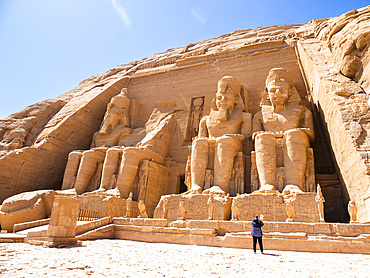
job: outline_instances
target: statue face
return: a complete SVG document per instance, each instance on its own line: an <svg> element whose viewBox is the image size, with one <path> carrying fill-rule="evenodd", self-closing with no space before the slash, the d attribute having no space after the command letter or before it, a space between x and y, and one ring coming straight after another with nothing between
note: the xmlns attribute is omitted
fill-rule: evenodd
<svg viewBox="0 0 370 278"><path fill-rule="evenodd" d="M269 98L272 104L275 105L281 104L282 105L286 104L290 94L290 90L289 83L284 81L282 81L277 83L273 81L269 83L267 87Z"/></svg>
<svg viewBox="0 0 370 278"><path fill-rule="evenodd" d="M103 124L99 133L103 135L107 134L117 125L119 121L119 117L117 113L116 109L111 109L108 105L108 108L105 115L103 120ZM113 110L115 111L112 111Z"/></svg>
<svg viewBox="0 0 370 278"><path fill-rule="evenodd" d="M229 84L229 82L224 80L220 80L218 84L218 90L216 94L216 106L219 110L223 108L224 109L232 110L234 107L237 98L236 96L237 92L236 90L232 88L231 84Z"/></svg>

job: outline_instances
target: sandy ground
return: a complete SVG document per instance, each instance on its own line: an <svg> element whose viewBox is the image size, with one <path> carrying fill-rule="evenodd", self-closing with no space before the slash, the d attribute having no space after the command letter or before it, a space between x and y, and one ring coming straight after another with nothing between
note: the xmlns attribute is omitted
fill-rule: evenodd
<svg viewBox="0 0 370 278"><path fill-rule="evenodd" d="M20 243L0 243L0 277L275 277L370 277L370 255L296 252L278 251L265 251L265 254L254 254L252 250L181 245L158 243L147 243L119 240L108 240L85 241L78 247L47 248Z"/></svg>

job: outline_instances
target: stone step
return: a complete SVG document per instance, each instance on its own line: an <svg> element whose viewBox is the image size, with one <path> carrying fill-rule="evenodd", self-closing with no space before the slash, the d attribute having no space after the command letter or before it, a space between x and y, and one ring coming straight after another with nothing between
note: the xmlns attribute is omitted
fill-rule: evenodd
<svg viewBox="0 0 370 278"><path fill-rule="evenodd" d="M23 242L25 237L27 236L23 235L22 235L14 233L0 233L0 243L12 243Z"/></svg>
<svg viewBox="0 0 370 278"><path fill-rule="evenodd" d="M102 226L86 232L75 237L79 240L91 240L102 239L113 238L113 237L115 226L114 224L107 224L109 225Z"/></svg>
<svg viewBox="0 0 370 278"><path fill-rule="evenodd" d="M123 220L117 219L113 219L113 223L122 223L120 224L114 224L114 238L147 242L154 242L209 246L237 248L252 248L251 221L227 221L205 220L188 220L184 221L180 220L169 222L167 227L163 226L163 219L141 219L137 220L133 218ZM266 250L306 251L317 252L353 253L370 254L370 225L366 224L317 223L281 222L265 222L263 229L264 234L263 239ZM149 226L148 224L155 224L157 220L162 226ZM352 248L354 244L357 248Z"/></svg>

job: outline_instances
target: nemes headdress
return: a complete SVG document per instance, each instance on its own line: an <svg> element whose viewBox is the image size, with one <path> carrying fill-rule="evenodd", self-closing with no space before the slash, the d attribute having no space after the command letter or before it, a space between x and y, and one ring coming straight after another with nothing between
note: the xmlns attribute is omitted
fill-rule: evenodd
<svg viewBox="0 0 370 278"><path fill-rule="evenodd" d="M293 80L289 71L288 71L283 68L274 68L269 71L269 72L265 82L265 88L262 99L261 100L260 106L267 105L271 105L271 104L268 97L267 86L272 82L278 83L281 82L287 82L289 85L291 93L288 100L288 103L293 103L293 102L298 104L301 100L301 99L293 83Z"/></svg>

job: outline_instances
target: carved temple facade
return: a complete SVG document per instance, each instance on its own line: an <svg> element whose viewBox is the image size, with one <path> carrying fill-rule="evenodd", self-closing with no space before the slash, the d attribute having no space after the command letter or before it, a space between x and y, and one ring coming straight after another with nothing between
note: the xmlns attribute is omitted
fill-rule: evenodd
<svg viewBox="0 0 370 278"><path fill-rule="evenodd" d="M261 109L261 100L264 96L265 80L272 68L283 68L289 71L302 106L311 111L315 137L307 151L304 187L304 192L316 192L316 184L320 184L325 201L325 221L330 222L349 222L347 205L350 200L356 201L359 222L370 222L370 115L369 111L370 79L369 51L370 41L370 7L349 12L339 17L312 21L306 24L265 27L239 31L213 39L175 49L118 67L85 80L76 88L60 97L33 105L0 121L0 180L1 202L15 194L42 189L61 190L69 153L73 151L90 149L94 134L100 129L108 104L124 88L128 90L131 100L138 104L130 115L135 115L135 121L129 120L127 126L136 132L132 138L132 146L144 139L140 134L151 123L150 119L158 107L171 107L171 117L170 142L165 156L158 160L143 156L128 192L132 192L135 201L148 199L146 204L149 217L163 212L163 203L159 207L160 212L153 212L161 196L184 193L190 189L189 179L191 147L202 117L211 113L218 82L223 76L232 76L240 82L244 91L245 112L255 116ZM233 196L258 190L260 186L256 162L256 151L251 135L244 139L239 163L236 156L232 166L234 170L228 193ZM213 167L209 167L205 175L203 191L207 189L214 183ZM229 211L224 210L222 202L216 198L215 207L220 206L218 219L226 219L225 214L231 215L231 200L223 202L229 202ZM285 185L283 181L284 175L277 169L275 189L282 192ZM87 191L99 190L100 174L94 176ZM243 197L240 201L254 206L258 197ZM170 218L176 220L180 215L170 211ZM248 220L251 216L245 212L240 212L243 219ZM189 209L196 219L198 211ZM238 174L238 167L243 167L243 173ZM280 203L270 196L271 203ZM192 198L208 198L200 196Z"/></svg>

